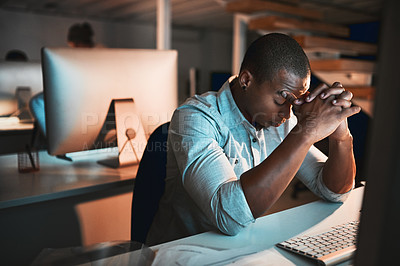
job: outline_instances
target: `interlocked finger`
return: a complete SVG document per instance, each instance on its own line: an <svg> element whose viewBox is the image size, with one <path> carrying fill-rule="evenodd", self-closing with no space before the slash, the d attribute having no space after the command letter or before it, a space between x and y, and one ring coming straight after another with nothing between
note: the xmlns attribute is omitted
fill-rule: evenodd
<svg viewBox="0 0 400 266"><path fill-rule="evenodd" d="M335 82L331 87L323 91L320 95L321 98L324 99L325 99L331 96L331 95L335 95L337 97L341 95L341 94L345 92L345 90L341 83L337 82Z"/></svg>
<svg viewBox="0 0 400 266"><path fill-rule="evenodd" d="M349 101L351 101L353 97L353 96L352 92L348 91L349 90L344 90L337 98L339 99L343 99Z"/></svg>
<svg viewBox="0 0 400 266"><path fill-rule="evenodd" d="M343 108L348 108L352 106L352 102L348 100L342 99L337 98L339 99L334 99L332 102L333 105L337 106L341 106Z"/></svg>

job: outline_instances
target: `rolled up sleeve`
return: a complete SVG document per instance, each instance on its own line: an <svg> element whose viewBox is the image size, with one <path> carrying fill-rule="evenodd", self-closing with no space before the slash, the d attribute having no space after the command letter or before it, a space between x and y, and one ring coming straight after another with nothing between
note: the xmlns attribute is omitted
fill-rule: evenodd
<svg viewBox="0 0 400 266"><path fill-rule="evenodd" d="M322 174L324 165L328 157L319 150L314 146L312 146L309 151L298 172L296 175L312 192L323 199L333 202L344 202L347 198L351 190L345 193L341 194L335 193L330 190L324 183ZM354 188L354 181L353 186Z"/></svg>
<svg viewBox="0 0 400 266"><path fill-rule="evenodd" d="M210 221L223 233L230 235L236 234L254 220L246 200L240 183L228 159L219 144L220 136L218 125L212 118L200 112L185 108L178 111L171 122L174 130L169 132L169 140L178 163L178 166L182 176L182 183L184 188L191 198Z"/></svg>

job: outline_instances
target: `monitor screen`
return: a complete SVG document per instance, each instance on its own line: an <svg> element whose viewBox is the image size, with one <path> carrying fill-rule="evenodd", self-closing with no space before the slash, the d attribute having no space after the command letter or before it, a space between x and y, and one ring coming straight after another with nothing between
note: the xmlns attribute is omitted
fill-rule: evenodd
<svg viewBox="0 0 400 266"><path fill-rule="evenodd" d="M361 214L357 248L355 260L355 265L399 265L398 253L400 233L400 196L400 173L399 168L400 158L399 154L400 142L400 126L399 122L400 112L397 94L400 90L398 78L399 72L397 65L400 60L400 37L398 33L400 26L400 18L398 14L400 7L400 1L394 0L384 1L384 7L382 15L382 22L380 32L377 81L376 97L374 104L374 115L370 129L369 140L367 149L368 153L368 160L365 168L366 176L366 185Z"/></svg>
<svg viewBox="0 0 400 266"><path fill-rule="evenodd" d="M15 113L20 106L18 102L19 98L19 91L23 91L24 97L29 89L29 99L24 98L25 102L29 100L31 96L35 95L43 90L42 71L40 61L21 62L7 61L0 61L0 116L6 116Z"/></svg>
<svg viewBox="0 0 400 266"><path fill-rule="evenodd" d="M89 49L85 48L43 48L42 55L44 90L48 152L52 155L59 155L79 151L98 148L107 148L112 137L113 126L120 124L126 127L120 136L130 139L130 129L135 128L136 140L143 143L152 131L159 125L170 120L173 112L177 107L178 102L177 81L177 52L173 50L113 49L103 48Z"/></svg>

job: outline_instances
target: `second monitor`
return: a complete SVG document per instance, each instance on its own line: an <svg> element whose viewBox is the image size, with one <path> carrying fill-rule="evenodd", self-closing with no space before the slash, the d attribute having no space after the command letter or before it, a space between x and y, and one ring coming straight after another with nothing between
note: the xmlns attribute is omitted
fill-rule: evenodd
<svg viewBox="0 0 400 266"><path fill-rule="evenodd" d="M157 50L125 49L49 48L43 48L42 53L43 76L46 119L46 126L48 145L48 152L53 155L59 155L84 150L107 147L108 139L112 139L117 132L120 158L118 165L129 164L138 160L143 152L147 138L158 125L169 121L178 104L177 77L177 52L173 50L163 51ZM125 163L126 156L122 156L125 149L130 150L124 153L131 158Z"/></svg>

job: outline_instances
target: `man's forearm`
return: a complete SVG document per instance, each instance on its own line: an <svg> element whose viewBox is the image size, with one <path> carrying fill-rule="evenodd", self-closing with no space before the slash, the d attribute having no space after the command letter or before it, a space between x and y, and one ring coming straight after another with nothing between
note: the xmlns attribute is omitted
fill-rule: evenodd
<svg viewBox="0 0 400 266"><path fill-rule="evenodd" d="M246 199L254 217L257 218L265 213L266 210L276 201L286 188L298 170L312 144L312 142L306 134L299 134L297 135L292 132L300 131L295 127L294 129L276 149L259 165L242 174L240 180Z"/></svg>
<svg viewBox="0 0 400 266"><path fill-rule="evenodd" d="M352 188L353 182L356 172L356 168L354 156L353 151L353 139L350 133L347 138L342 140L329 139L329 157L324 166L323 173L323 180L326 186L333 192L340 194L347 192Z"/></svg>

